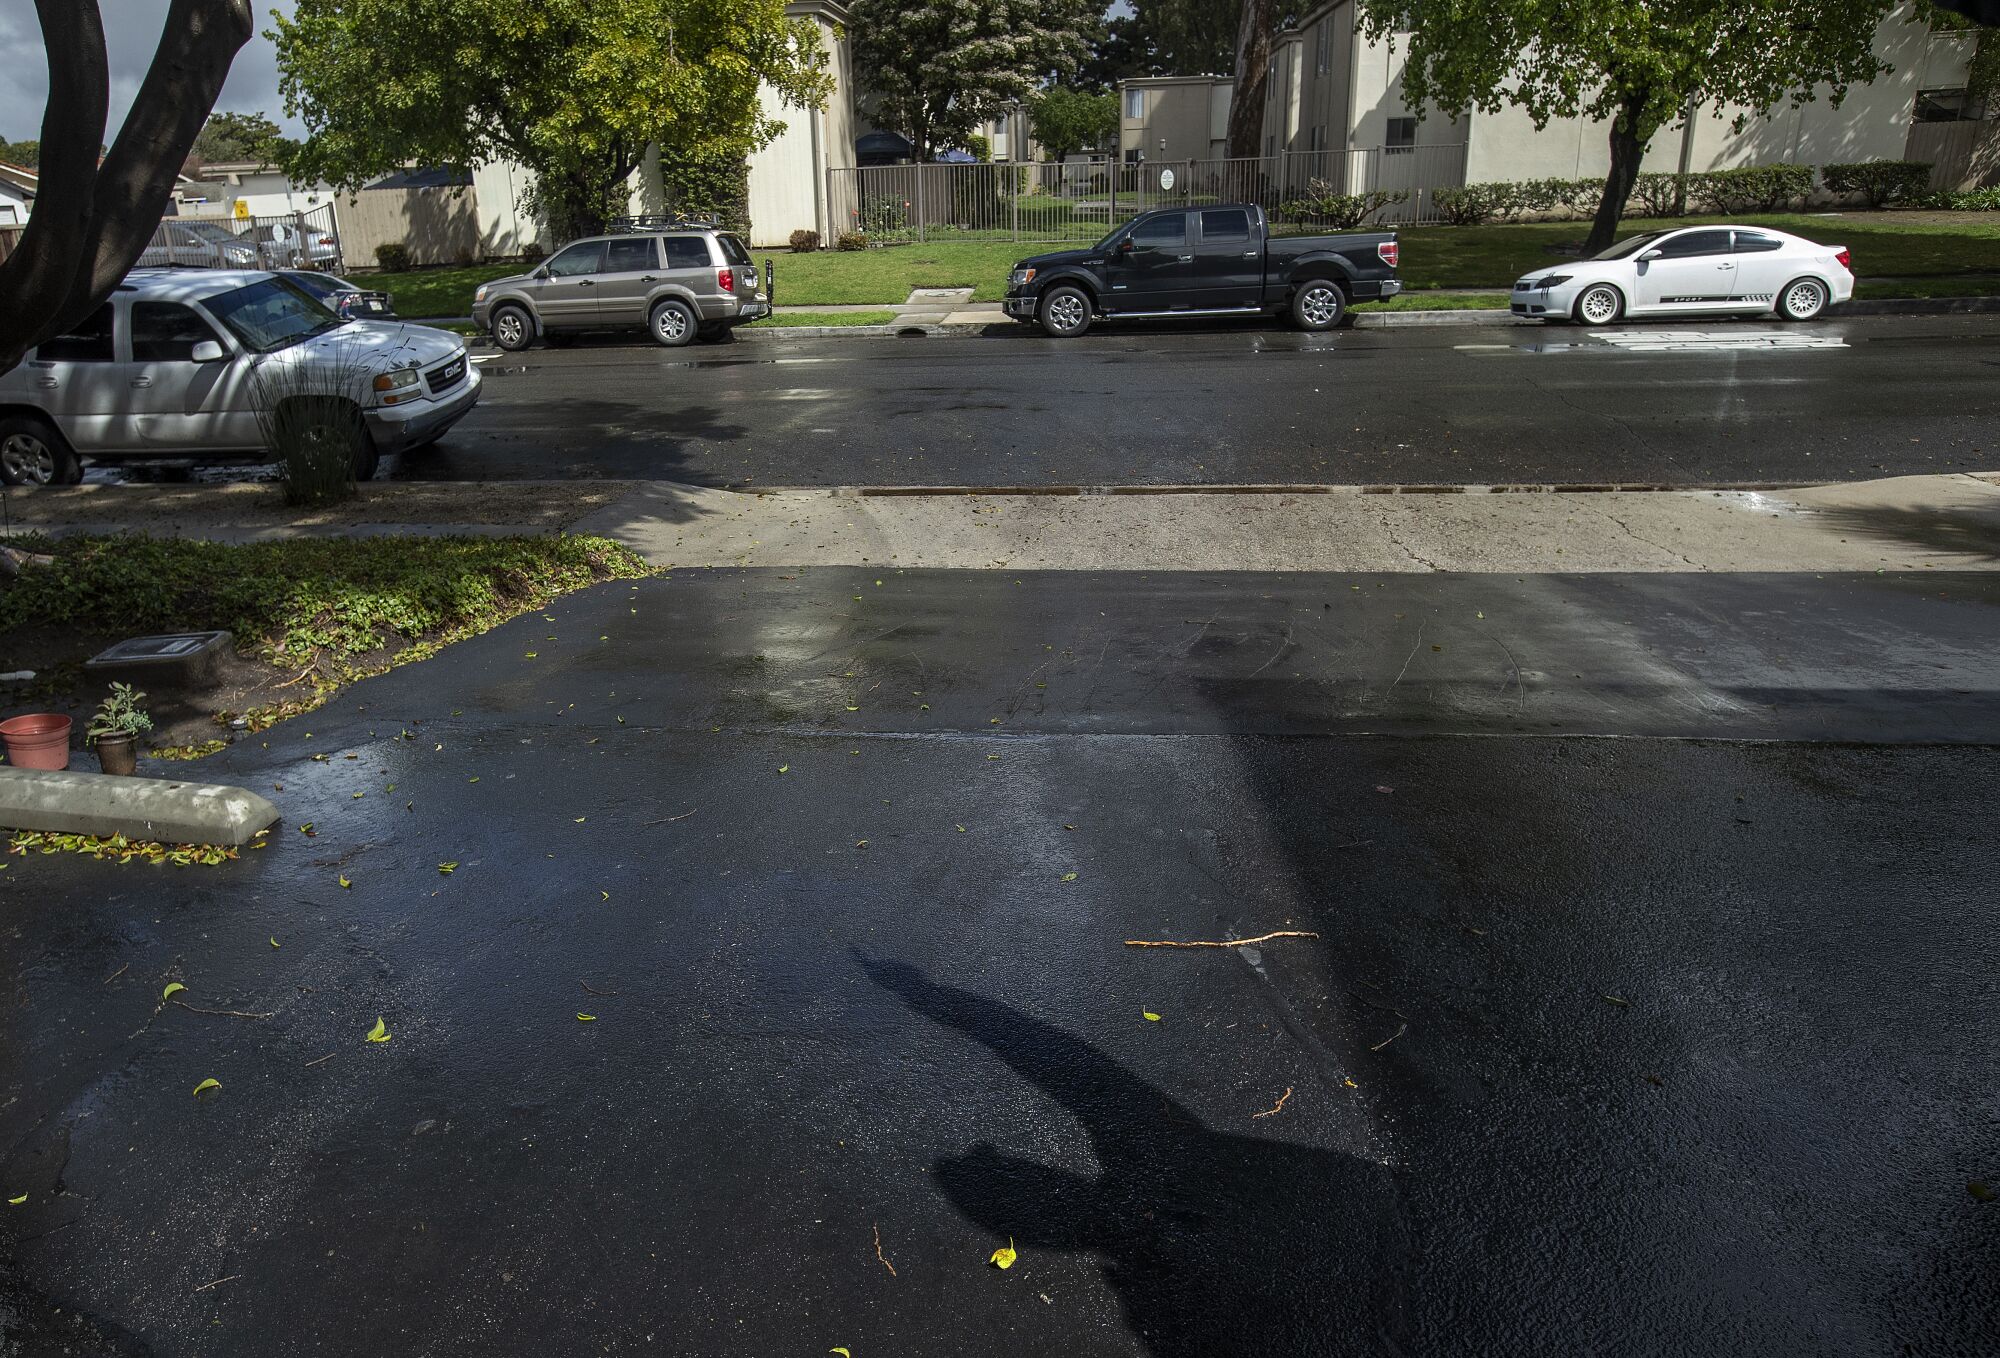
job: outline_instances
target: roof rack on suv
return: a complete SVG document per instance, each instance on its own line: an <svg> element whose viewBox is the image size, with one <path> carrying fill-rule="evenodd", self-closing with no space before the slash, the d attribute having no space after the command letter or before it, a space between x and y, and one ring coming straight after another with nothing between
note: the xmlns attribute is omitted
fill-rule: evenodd
<svg viewBox="0 0 2000 1358"><path fill-rule="evenodd" d="M720 223L712 218L681 217L673 214L643 214L608 219L607 226L608 231L624 233L682 229L720 229Z"/></svg>

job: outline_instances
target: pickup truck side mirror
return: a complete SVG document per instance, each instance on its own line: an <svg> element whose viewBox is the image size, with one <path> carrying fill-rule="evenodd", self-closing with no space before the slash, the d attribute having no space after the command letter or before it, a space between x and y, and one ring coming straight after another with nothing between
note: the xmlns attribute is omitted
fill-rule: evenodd
<svg viewBox="0 0 2000 1358"><path fill-rule="evenodd" d="M193 347L190 354L191 361L200 364L217 362L224 359L226 353L220 343L210 340L197 342Z"/></svg>
<svg viewBox="0 0 2000 1358"><path fill-rule="evenodd" d="M1664 252L1660 249L1655 248L1644 251L1639 257L1641 262L1653 261L1662 257Z"/></svg>
<svg viewBox="0 0 2000 1358"><path fill-rule="evenodd" d="M1135 252L1136 248L1134 241L1128 237L1120 242L1117 248L1117 252L1121 254L1129 254Z"/></svg>

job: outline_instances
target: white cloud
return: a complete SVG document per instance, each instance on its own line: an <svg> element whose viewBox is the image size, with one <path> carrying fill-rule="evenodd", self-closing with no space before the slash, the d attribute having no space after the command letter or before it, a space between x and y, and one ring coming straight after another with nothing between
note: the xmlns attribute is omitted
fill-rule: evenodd
<svg viewBox="0 0 2000 1358"><path fill-rule="evenodd" d="M0 136L14 141L39 138L47 96L47 69L39 23L31 0L0 0L0 50L15 53L9 62L9 78L0 82ZM99 0L106 27L111 93L106 143L114 139L151 61L164 26L169 0ZM258 31L238 54L216 105L219 112L263 112L297 136L302 129L283 115L273 46L262 34L270 25L270 0L259 0ZM295 0L275 0L275 7L289 15Z"/></svg>

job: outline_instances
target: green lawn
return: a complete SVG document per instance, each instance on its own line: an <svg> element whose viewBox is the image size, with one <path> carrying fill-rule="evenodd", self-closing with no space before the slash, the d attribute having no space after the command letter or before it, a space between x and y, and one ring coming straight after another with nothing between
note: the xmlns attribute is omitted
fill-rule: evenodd
<svg viewBox="0 0 2000 1358"><path fill-rule="evenodd" d="M914 288L973 287L975 301L1000 301L1011 266L1026 256L1064 247L1056 244L948 240L861 251L796 254L781 250L756 251L760 266L765 257L776 261L776 299L785 307L901 304ZM1749 218L1690 217L1668 221L1633 219L1621 225L1620 237L1666 226L1728 220L1758 223L1852 249L1855 270L1863 279L1887 277L1935 279L1936 283L1867 286L1866 295L1928 296L1993 291L2000 283L1965 283L1964 274L2000 274L2000 217L1990 223L1952 225L1874 221L1866 213L1832 217L1784 214ZM1581 244L1589 224L1579 221L1450 227L1403 227L1401 274L1408 294L1449 289L1506 287L1523 274L1569 257L1551 247ZM516 263L360 276L392 296L398 315L413 317L467 315L476 284L522 270ZM875 324L843 319L790 324ZM1399 301L1400 306L1441 306L1412 300Z"/></svg>

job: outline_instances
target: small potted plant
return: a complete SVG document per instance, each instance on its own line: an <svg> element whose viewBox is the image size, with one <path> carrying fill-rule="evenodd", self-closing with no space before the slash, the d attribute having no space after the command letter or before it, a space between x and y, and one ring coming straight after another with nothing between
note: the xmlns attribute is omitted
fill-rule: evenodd
<svg viewBox="0 0 2000 1358"><path fill-rule="evenodd" d="M85 735L86 743L95 747L102 771L107 774L131 775L136 771L137 736L153 728L152 718L137 705L147 697L126 683L113 683L110 695L101 703L89 722Z"/></svg>

